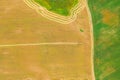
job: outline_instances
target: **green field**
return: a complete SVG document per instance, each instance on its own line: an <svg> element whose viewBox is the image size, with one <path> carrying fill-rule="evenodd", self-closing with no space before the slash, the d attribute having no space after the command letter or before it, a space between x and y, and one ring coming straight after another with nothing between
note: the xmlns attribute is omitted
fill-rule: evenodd
<svg viewBox="0 0 120 80"><path fill-rule="evenodd" d="M78 0L34 0L34 1L44 7L48 10L61 15L65 16L69 16L70 14L71 7L72 9L78 2Z"/></svg>
<svg viewBox="0 0 120 80"><path fill-rule="evenodd" d="M118 0L89 0L88 5L89 3L90 10L92 14L93 23L94 31L94 41L95 51L94 60L95 72L96 80L120 80L120 9L119 4L120 6L120 1Z"/></svg>

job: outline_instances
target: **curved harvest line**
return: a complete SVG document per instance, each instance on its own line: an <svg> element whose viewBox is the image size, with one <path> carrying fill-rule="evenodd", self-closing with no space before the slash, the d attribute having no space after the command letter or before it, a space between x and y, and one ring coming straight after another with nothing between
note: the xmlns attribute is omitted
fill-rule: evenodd
<svg viewBox="0 0 120 80"><path fill-rule="evenodd" d="M34 9L40 14L44 17L45 17L50 20L60 23L64 24L68 24L72 22L76 19L77 15L80 11L84 9L85 6L83 5L85 4L84 0L79 0L79 3L74 6L71 10L70 13L72 14L69 16L63 16L52 12L47 10L47 9L41 6L32 0L24 0L24 1L27 5L33 9Z"/></svg>

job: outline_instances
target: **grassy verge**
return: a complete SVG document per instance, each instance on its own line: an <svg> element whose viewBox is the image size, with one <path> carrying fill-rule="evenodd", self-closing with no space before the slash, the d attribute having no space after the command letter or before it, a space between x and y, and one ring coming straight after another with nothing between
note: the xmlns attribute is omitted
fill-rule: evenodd
<svg viewBox="0 0 120 80"><path fill-rule="evenodd" d="M69 16L70 14L71 7L72 9L78 2L78 0L34 0L34 1L44 7L48 10L61 15L65 16Z"/></svg>
<svg viewBox="0 0 120 80"><path fill-rule="evenodd" d="M93 23L94 31L94 43L95 49L94 60L95 72L96 80L120 80L120 61L119 63L120 59L120 6L119 8L120 3L119 0L87 0L90 2L88 2L90 9L90 10L92 14Z"/></svg>

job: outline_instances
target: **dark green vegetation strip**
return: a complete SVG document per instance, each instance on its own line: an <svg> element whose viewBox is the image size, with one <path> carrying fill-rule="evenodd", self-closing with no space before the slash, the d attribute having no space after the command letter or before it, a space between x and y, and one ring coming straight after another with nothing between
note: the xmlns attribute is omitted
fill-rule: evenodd
<svg viewBox="0 0 120 80"><path fill-rule="evenodd" d="M48 10L61 15L65 16L69 16L70 14L71 7L72 9L78 2L78 0L34 0L34 1L44 7Z"/></svg>
<svg viewBox="0 0 120 80"><path fill-rule="evenodd" d="M92 15L94 30L94 43L95 49L94 60L95 72L96 80L120 80L120 9L119 4L120 6L120 1L118 0L87 0L90 2L88 2Z"/></svg>

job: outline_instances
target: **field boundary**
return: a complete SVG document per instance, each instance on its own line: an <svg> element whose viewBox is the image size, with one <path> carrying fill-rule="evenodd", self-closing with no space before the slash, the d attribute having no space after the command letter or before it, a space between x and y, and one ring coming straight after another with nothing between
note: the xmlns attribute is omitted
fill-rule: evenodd
<svg viewBox="0 0 120 80"><path fill-rule="evenodd" d="M88 4L88 0L85 0L86 4L85 4L87 9L89 20L90 28L91 42L91 58L92 72L92 79L95 80L96 80L95 76L94 65L94 40L93 27L93 23L92 18Z"/></svg>

